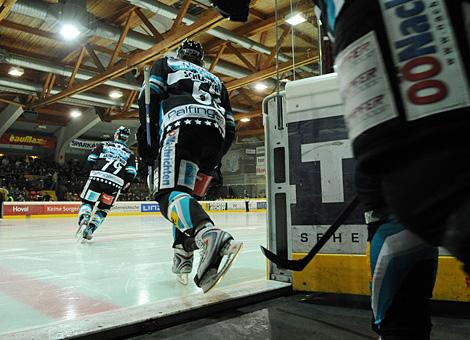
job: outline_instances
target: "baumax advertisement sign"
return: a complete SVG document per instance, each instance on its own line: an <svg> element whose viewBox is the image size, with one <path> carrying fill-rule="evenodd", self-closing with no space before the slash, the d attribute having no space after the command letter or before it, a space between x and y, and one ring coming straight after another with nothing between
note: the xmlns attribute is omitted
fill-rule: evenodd
<svg viewBox="0 0 470 340"><path fill-rule="evenodd" d="M54 149L56 145L56 141L54 138L42 136L37 136L20 134L12 133L6 133L1 136L0 140L0 144L23 145L33 146Z"/></svg>

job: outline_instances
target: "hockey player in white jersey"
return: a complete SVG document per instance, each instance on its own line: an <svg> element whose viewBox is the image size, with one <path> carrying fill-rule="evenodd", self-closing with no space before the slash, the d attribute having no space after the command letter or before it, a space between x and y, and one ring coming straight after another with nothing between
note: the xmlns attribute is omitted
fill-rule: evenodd
<svg viewBox="0 0 470 340"><path fill-rule="evenodd" d="M230 147L235 135L235 125L227 91L220 79L202 67L204 54L202 46L197 42L185 40L178 51L178 58L166 57L155 62L150 73L150 122L146 124L145 96L144 89L140 92L139 101L141 126L137 134L140 155L146 164L156 165L155 198L159 203L161 212L173 225L174 245L174 258L173 271L183 283L187 283L187 275L192 271L193 253L194 249L201 249L201 258L194 281L206 293L218 283L240 251L243 242L236 242L231 235L215 226L213 222L196 199L195 189L200 183L200 179L215 175L223 156Z"/></svg>
<svg viewBox="0 0 470 340"><path fill-rule="evenodd" d="M129 128L121 126L116 131L114 135L114 141L102 142L97 145L87 159L87 161L91 169L89 177L81 194L82 203L79 210L78 222L79 227L76 233L76 237L81 237L85 240L91 240L95 231L103 222L122 190L128 190L132 181L137 173L137 165L134 153L127 147L126 143L130 136L130 132Z"/></svg>

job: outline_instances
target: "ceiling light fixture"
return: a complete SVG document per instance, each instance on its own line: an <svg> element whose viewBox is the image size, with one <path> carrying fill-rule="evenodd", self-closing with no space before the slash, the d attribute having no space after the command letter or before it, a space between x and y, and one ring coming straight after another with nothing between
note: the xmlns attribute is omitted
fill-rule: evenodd
<svg viewBox="0 0 470 340"><path fill-rule="evenodd" d="M267 89L268 88L266 84L261 82L260 83L256 83L254 86L254 88L258 91L263 91Z"/></svg>
<svg viewBox="0 0 470 340"><path fill-rule="evenodd" d="M251 121L251 119L247 117L244 117L240 119L241 122L246 123Z"/></svg>
<svg viewBox="0 0 470 340"><path fill-rule="evenodd" d="M82 114L82 112L77 109L73 109L70 113L70 116L73 118L77 118L81 116Z"/></svg>
<svg viewBox="0 0 470 340"><path fill-rule="evenodd" d="M109 93L109 97L114 98L112 99L117 99L123 97L123 92L119 90L111 90Z"/></svg>
<svg viewBox="0 0 470 340"><path fill-rule="evenodd" d="M61 28L60 33L65 40L72 40L76 38L80 35L81 32L79 30L75 25L71 24L63 24Z"/></svg>
<svg viewBox="0 0 470 340"><path fill-rule="evenodd" d="M293 13L289 15L285 18L285 20L286 22L293 26L297 25L306 21L305 17L300 13Z"/></svg>
<svg viewBox="0 0 470 340"><path fill-rule="evenodd" d="M24 69L20 67L11 67L8 72L8 74L15 77L19 77L23 75L24 73Z"/></svg>

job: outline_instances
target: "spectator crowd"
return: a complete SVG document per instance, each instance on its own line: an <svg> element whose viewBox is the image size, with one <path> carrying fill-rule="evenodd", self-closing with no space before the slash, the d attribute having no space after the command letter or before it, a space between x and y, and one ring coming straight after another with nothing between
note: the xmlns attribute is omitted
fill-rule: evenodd
<svg viewBox="0 0 470 340"><path fill-rule="evenodd" d="M4 156L0 158L0 186L8 190L10 196L9 200L18 201L29 201L52 200L49 191L54 191L58 201L80 201L79 196L88 177L88 172L85 165L77 161L69 161L62 165L58 164L51 160L27 157L22 157ZM146 199L147 189L139 174L131 187L128 193L121 193L120 200L138 201Z"/></svg>
<svg viewBox="0 0 470 340"><path fill-rule="evenodd" d="M5 188L9 193L7 201L46 201L50 200L67 201L80 201L80 194L88 178L89 170L84 163L76 160L69 161L62 165L50 160L38 158L14 156L4 156L0 157L0 188ZM211 187L204 199L209 200L232 199L244 199L244 193L248 188L252 197L257 197L255 188L245 184L237 185L216 185ZM128 192L119 194L119 201L143 201L147 200L148 191L146 183L146 169L140 169L137 176ZM258 197L266 197L263 195L258 195Z"/></svg>

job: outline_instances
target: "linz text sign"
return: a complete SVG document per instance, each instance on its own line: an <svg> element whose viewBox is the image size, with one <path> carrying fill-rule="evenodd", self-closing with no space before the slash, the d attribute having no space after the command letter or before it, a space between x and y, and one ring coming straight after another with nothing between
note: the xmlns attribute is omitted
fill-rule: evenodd
<svg viewBox="0 0 470 340"><path fill-rule="evenodd" d="M141 204L141 212L143 213L147 213L160 212L159 204L157 203L145 203Z"/></svg>

